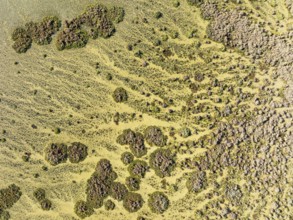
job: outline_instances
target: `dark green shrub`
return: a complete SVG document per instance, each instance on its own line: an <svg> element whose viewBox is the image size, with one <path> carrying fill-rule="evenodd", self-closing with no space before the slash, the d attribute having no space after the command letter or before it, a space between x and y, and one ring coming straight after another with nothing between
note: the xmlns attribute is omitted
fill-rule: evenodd
<svg viewBox="0 0 293 220"><path fill-rule="evenodd" d="M124 152L121 156L121 161L126 165L130 164L132 161L133 163L134 157L130 152Z"/></svg>
<svg viewBox="0 0 293 220"><path fill-rule="evenodd" d="M201 171L197 170L197 171L192 172L189 177L186 183L187 188L189 192L197 193L202 191L203 190L207 187L207 180L206 173L205 171Z"/></svg>
<svg viewBox="0 0 293 220"><path fill-rule="evenodd" d="M105 201L104 205L106 210L109 211L110 210L114 210L115 208L115 204L112 200L109 200Z"/></svg>
<svg viewBox="0 0 293 220"><path fill-rule="evenodd" d="M153 192L149 197L148 201L148 205L151 211L157 214L161 214L167 210L169 206L169 200L167 196L164 193L160 192Z"/></svg>
<svg viewBox="0 0 293 220"><path fill-rule="evenodd" d="M148 164L144 161L140 160L136 160L134 161L129 165L128 170L130 174L131 175L139 178L143 178L148 170L149 169Z"/></svg>
<svg viewBox="0 0 293 220"><path fill-rule="evenodd" d="M67 158L67 146L64 144L59 144L51 143L45 150L45 158L50 164L54 166L59 164L62 163L66 162Z"/></svg>
<svg viewBox="0 0 293 220"><path fill-rule="evenodd" d="M113 181L117 178L117 174L114 170L113 172L112 166L109 160L105 159L101 159L97 164L96 169L96 173L100 178L106 180Z"/></svg>
<svg viewBox="0 0 293 220"><path fill-rule="evenodd" d="M76 215L83 219L92 215L94 212L93 208L86 202L81 200L76 203L74 208Z"/></svg>
<svg viewBox="0 0 293 220"><path fill-rule="evenodd" d="M33 194L35 198L39 201L41 201L45 199L46 198L46 194L44 189L40 188L39 188L35 190Z"/></svg>
<svg viewBox="0 0 293 220"><path fill-rule="evenodd" d="M0 190L0 209L4 209L11 208L20 198L22 194L19 187L14 184L12 184L5 188Z"/></svg>
<svg viewBox="0 0 293 220"><path fill-rule="evenodd" d="M43 210L50 210L52 207L52 202L48 199L43 199L40 203Z"/></svg>
<svg viewBox="0 0 293 220"><path fill-rule="evenodd" d="M129 190L131 191L135 191L139 190L140 186L140 179L134 176L129 176L131 177L127 177L126 180L126 184Z"/></svg>
<svg viewBox="0 0 293 220"><path fill-rule="evenodd" d="M68 148L68 157L70 162L74 163L78 163L82 161L87 157L88 153L88 147L85 145L79 142L73 142Z"/></svg>
<svg viewBox="0 0 293 220"><path fill-rule="evenodd" d="M154 170L156 174L157 175L162 178L166 176L170 176L171 172L174 170L175 166L175 162L174 157L169 149L157 149L157 150L153 152L150 156L150 158L149 163L151 168L154 169Z"/></svg>
<svg viewBox="0 0 293 220"><path fill-rule="evenodd" d="M123 199L127 193L128 191L125 185L119 182L114 182L113 184L112 182L110 194L112 198L113 198L119 201L123 200Z"/></svg>
<svg viewBox="0 0 293 220"><path fill-rule="evenodd" d="M148 127L147 127L144 133L145 138L147 143L152 146L154 145L157 146L161 147L166 145L167 140L167 136L165 136L160 128L156 126L150 126Z"/></svg>
<svg viewBox="0 0 293 220"><path fill-rule="evenodd" d="M130 145L130 149L131 151L134 155L135 156L139 158L147 154L147 150L144 143L144 139L142 134L138 132L136 134L135 132L135 137L133 142Z"/></svg>
<svg viewBox="0 0 293 220"><path fill-rule="evenodd" d="M128 100L128 96L127 91L123 88L121 87L119 87L115 89L112 96L115 102L119 103L124 102Z"/></svg>
<svg viewBox="0 0 293 220"><path fill-rule="evenodd" d="M141 195L136 193L128 192L123 201L123 205L125 209L129 212L135 212L142 208L144 202Z"/></svg>

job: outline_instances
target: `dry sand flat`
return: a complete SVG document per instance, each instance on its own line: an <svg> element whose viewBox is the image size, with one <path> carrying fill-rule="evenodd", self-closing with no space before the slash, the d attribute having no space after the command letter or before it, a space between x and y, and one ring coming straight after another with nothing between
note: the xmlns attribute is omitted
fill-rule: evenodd
<svg viewBox="0 0 293 220"><path fill-rule="evenodd" d="M176 167L169 177L159 178L152 168L141 181L139 193L145 202L139 211L130 214L123 207L123 203L112 199L117 207L111 211L106 211L104 206L98 209L88 219L115 219L119 220L144 218L157 220L174 219L289 219L292 212L292 173L287 172L292 162L292 101L284 77L290 87L290 76L276 76L276 70L284 63L291 64L292 60L283 58L276 67L265 62L266 58L262 55L257 59L252 58L245 49L233 48L207 38L207 26L214 20L204 20L200 14L207 6L196 7L188 5L185 0L178 1L180 5L168 0L153 1L139 0L84 1L0 0L0 101L0 190L13 183L20 187L22 194L20 198L8 211L11 219L80 219L74 212L74 206L77 201L86 199L86 184L100 159L107 158L118 175L117 181L124 183L130 172L120 159L122 153L129 150L129 146L117 144L116 139L126 128L143 133L148 126L159 126L168 137L167 145L162 149L169 149L176 154ZM63 21L79 15L87 5L100 2L108 6L115 5L125 8L125 20L116 25L117 32L111 38L90 40L85 48L57 51L54 36L51 45L41 46L34 44L25 54L17 54L12 48L11 34L15 28L28 22L41 20L45 16L57 16ZM284 35L289 47L292 40L288 33L293 20L285 1L244 1L229 1L225 6L221 0L218 8L251 12L249 18L255 22L264 22L260 26L278 36ZM78 164L67 162L52 167L44 158L44 149L51 143L65 143L80 142L88 146L88 157ZM148 206L148 195L156 191L164 192L170 200L170 207L162 214L153 214ZM188 192L186 183L191 172L198 169L206 170L207 181L197 193ZM52 210L44 211L32 194L38 188L45 189L47 198L52 201ZM116 103L111 96L117 87L126 88L129 99L123 103ZM151 154L159 147L147 145L148 154L140 158L148 162ZM22 156L27 152L31 153L30 161L24 163ZM120 115L120 121L118 125L113 122L117 111ZM155 15L158 11L162 12L162 17L156 20ZM199 74L203 74L204 80L198 80ZM54 131L58 128L62 131L58 135ZM44 165L49 170L43 171ZM137 56L139 50L142 57Z"/></svg>

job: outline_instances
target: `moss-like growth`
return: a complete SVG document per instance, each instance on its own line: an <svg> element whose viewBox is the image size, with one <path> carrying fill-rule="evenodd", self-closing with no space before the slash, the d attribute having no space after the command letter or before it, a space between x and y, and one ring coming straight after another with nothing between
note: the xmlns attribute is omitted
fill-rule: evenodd
<svg viewBox="0 0 293 220"><path fill-rule="evenodd" d="M12 40L14 40L15 41L12 47L18 53L24 53L30 48L32 43L32 39L31 38L27 32L24 28L16 28L12 34Z"/></svg>
<svg viewBox="0 0 293 220"><path fill-rule="evenodd" d="M96 195L98 194L88 193L86 199L86 201L92 208L97 209L103 206L103 204L104 198L101 198Z"/></svg>
<svg viewBox="0 0 293 220"><path fill-rule="evenodd" d="M205 189L206 189L207 185L207 180L206 173L205 171L201 171L197 170L197 171L192 172L189 177L189 178L186 183L187 188L189 192L196 193L200 192Z"/></svg>
<svg viewBox="0 0 293 220"><path fill-rule="evenodd" d="M8 211L0 209L0 220L9 220L10 219L10 215Z"/></svg>
<svg viewBox="0 0 293 220"><path fill-rule="evenodd" d="M57 127L55 128L54 129L54 133L56 134L60 134L61 133L61 129ZM51 72L53 69L52 68L54 67L51 67Z"/></svg>
<svg viewBox="0 0 293 220"><path fill-rule="evenodd" d="M189 128L185 127L183 127L180 131L180 136L184 138L186 138L190 136L191 134L191 130Z"/></svg>
<svg viewBox="0 0 293 220"><path fill-rule="evenodd" d="M129 190L132 191L136 191L140 189L140 179L134 176L129 176L131 177L127 177L126 180L126 184Z"/></svg>
<svg viewBox="0 0 293 220"><path fill-rule="evenodd" d="M22 159L24 162L28 162L30 159L31 154L26 152L27 153L24 153L23 157L22 155Z"/></svg>
<svg viewBox="0 0 293 220"><path fill-rule="evenodd" d="M46 17L40 22L30 22L26 24L24 28L16 28L12 34L12 39L15 41L12 47L16 52L21 53L25 53L31 46L32 42L34 42L40 45L42 45L49 44L52 40L52 35L54 35L59 29L61 25L61 24L60 20L56 17Z"/></svg>
<svg viewBox="0 0 293 220"><path fill-rule="evenodd" d="M68 148L68 153L69 161L73 163L78 163L82 161L87 157L88 153L88 147L85 145L79 142L73 142Z"/></svg>
<svg viewBox="0 0 293 220"><path fill-rule="evenodd" d="M145 174L148 170L149 169L148 164L144 161L140 160L136 160L134 161L129 165L128 170L130 174L136 177L140 178L144 178Z"/></svg>
<svg viewBox="0 0 293 220"><path fill-rule="evenodd" d="M190 5L195 6L199 6L204 3L204 0L187 0L187 3Z"/></svg>
<svg viewBox="0 0 293 220"><path fill-rule="evenodd" d="M127 165L133 162L134 158L133 154L132 154L129 152L124 152L121 156L121 161L126 165Z"/></svg>
<svg viewBox="0 0 293 220"><path fill-rule="evenodd" d="M47 211L51 209L52 207L52 202L48 199L44 198L46 199L44 199L40 202L41 206L42 209Z"/></svg>
<svg viewBox="0 0 293 220"><path fill-rule="evenodd" d="M124 102L126 102L128 99L128 95L127 91L123 88L121 87L119 87L115 89L112 96L115 102L119 103Z"/></svg>
<svg viewBox="0 0 293 220"><path fill-rule="evenodd" d="M8 188L1 189L0 192L0 209L7 209L12 207L20 198L22 194L19 187L14 184L12 184L8 186Z"/></svg>
<svg viewBox="0 0 293 220"><path fill-rule="evenodd" d="M149 197L148 201L148 205L151 211L158 214L161 214L167 210L169 206L169 200L167 196L164 193L160 192L153 192Z"/></svg>
<svg viewBox="0 0 293 220"><path fill-rule="evenodd" d="M81 200L76 203L74 208L76 215L83 219L92 215L94 212L93 208L86 202Z"/></svg>
<svg viewBox="0 0 293 220"><path fill-rule="evenodd" d="M150 126L148 127L147 127L144 133L145 138L147 142L149 145L153 146L153 145L161 147L166 145L167 140L167 136L165 136L160 128L156 126Z"/></svg>
<svg viewBox="0 0 293 220"><path fill-rule="evenodd" d="M141 195L136 193L129 192L125 197L123 201L123 205L125 209L129 212L135 212L142 208L144 202Z"/></svg>
<svg viewBox="0 0 293 220"><path fill-rule="evenodd" d="M113 7L109 9L108 13L108 17L111 21L115 23L119 23L123 21L125 14L125 10L121 7L113 6Z"/></svg>
<svg viewBox="0 0 293 220"><path fill-rule="evenodd" d="M115 27L113 23L118 23L122 21L125 13L123 8L118 7L114 7L108 10L104 5L98 4L87 7L86 11L81 15L75 18L69 22L67 20L64 30L58 35L57 40L57 47L59 50L84 47L87 43L90 36L94 39L100 37L107 38L112 36L115 32ZM85 31L86 29L90 32Z"/></svg>
<svg viewBox="0 0 293 220"><path fill-rule="evenodd" d="M102 206L103 202L104 199L110 194L113 182L117 177L117 173L112 170L112 166L109 160L105 159L101 159L98 163L96 169L94 173L87 182L87 187L86 191L87 197L87 202L94 208L98 208ZM113 196L115 190L113 190ZM117 188L116 186L115 189Z"/></svg>
<svg viewBox="0 0 293 220"><path fill-rule="evenodd" d="M138 132L134 134L136 135L135 136L134 140L130 145L130 149L131 151L134 155L135 156L139 158L147 154L147 150L144 143L144 138L142 134Z"/></svg>
<svg viewBox="0 0 293 220"><path fill-rule="evenodd" d="M105 198L109 195L112 182L111 181L107 179L101 178L101 176L96 173L94 173L87 182L87 188L86 190L88 201L90 201L94 203L99 202L99 201L104 199Z"/></svg>
<svg viewBox="0 0 293 220"><path fill-rule="evenodd" d="M51 43L52 39L52 35L54 35L59 29L61 25L61 22L57 17L53 16L49 16L51 17L46 17L40 22L34 23L36 22L30 22L26 24L27 33L30 35L33 41L34 42L40 45L46 45Z"/></svg>
<svg viewBox="0 0 293 220"><path fill-rule="evenodd" d="M103 18L98 27L97 26L97 30L98 36L100 36L104 38L108 38L112 36L115 32L116 31L115 28L114 23L113 25L112 21L107 18Z"/></svg>
<svg viewBox="0 0 293 220"><path fill-rule="evenodd" d="M136 135L135 136L135 132L130 129L125 129L122 134L120 134L117 138L116 142L122 145L126 145L126 144L130 145L130 144L134 143Z"/></svg>
<svg viewBox="0 0 293 220"><path fill-rule="evenodd" d="M128 191L125 185L119 182L114 182L113 184L112 182L110 194L112 198L113 198L119 201L123 200L125 196L128 192Z"/></svg>
<svg viewBox="0 0 293 220"><path fill-rule="evenodd" d="M160 17L164 17L163 16L162 12L159 11L155 13L154 17L157 19L162 18Z"/></svg>
<svg viewBox="0 0 293 220"><path fill-rule="evenodd" d="M232 204L237 206L241 204L241 201L243 194L239 185L235 184L229 184L225 186L224 192L226 197Z"/></svg>
<svg viewBox="0 0 293 220"><path fill-rule="evenodd" d="M51 143L45 150L45 158L51 165L55 166L61 163L62 163L66 162L67 158L67 145L63 144L59 144Z"/></svg>
<svg viewBox="0 0 293 220"><path fill-rule="evenodd" d="M64 30L58 34L57 39L56 45L58 50L61 50L75 48L80 48L85 47L88 41L89 37L88 33L86 31L77 29L75 30L70 30L66 29Z"/></svg>
<svg viewBox="0 0 293 220"><path fill-rule="evenodd" d="M157 149L157 150L153 152L150 156L150 158L149 163L151 168L154 169L154 170L156 174L157 175L162 178L166 176L170 176L171 172L173 171L175 167L175 163L174 156L169 149Z"/></svg>
<svg viewBox="0 0 293 220"><path fill-rule="evenodd" d="M106 210L108 211L116 209L115 208L115 204L112 200L108 200L106 201L105 201L104 205Z"/></svg>
<svg viewBox="0 0 293 220"><path fill-rule="evenodd" d="M105 159L101 159L97 164L96 169L96 173L101 179L106 180L113 181L117 178L117 174L114 170L113 172L112 166L109 160Z"/></svg>
<svg viewBox="0 0 293 220"><path fill-rule="evenodd" d="M129 129L125 129L122 134L118 136L117 141L119 144L123 145L127 144L130 145L130 149L134 156L139 157L146 155L147 151L147 150L144 143L144 139L142 134L138 132L136 133Z"/></svg>
<svg viewBox="0 0 293 220"><path fill-rule="evenodd" d="M44 189L40 188L39 188L35 190L33 194L35 198L39 201L41 201L45 199L46 198L46 194Z"/></svg>

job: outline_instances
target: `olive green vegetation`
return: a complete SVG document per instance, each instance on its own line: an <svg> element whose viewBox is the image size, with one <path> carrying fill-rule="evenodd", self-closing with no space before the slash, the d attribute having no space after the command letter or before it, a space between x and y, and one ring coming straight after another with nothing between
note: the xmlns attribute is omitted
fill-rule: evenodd
<svg viewBox="0 0 293 220"><path fill-rule="evenodd" d="M189 192L196 193L198 193L205 189L206 189L207 185L207 176L205 171L196 170L196 171L191 172L188 179L186 183L186 186Z"/></svg>
<svg viewBox="0 0 293 220"><path fill-rule="evenodd" d="M60 50L85 47L88 42L89 38L95 39L99 37L107 38L112 36L116 30L114 23L119 23L123 21L125 14L124 8L115 6L109 9L102 5L98 4L87 7L86 11L70 21L65 21L65 26L61 32L57 36L56 46L58 50ZM12 34L12 40L14 41L13 48L17 53L25 53L31 46L33 42L39 45L46 45L51 43L53 35L58 31L61 26L61 22L56 16L49 16L51 17L46 17L40 22L29 22L23 27L16 28ZM86 30L90 28L89 32Z"/></svg>
<svg viewBox="0 0 293 220"><path fill-rule="evenodd" d="M107 211L114 210L115 208L115 204L112 200L108 199L110 200L105 201L104 206Z"/></svg>
<svg viewBox="0 0 293 220"><path fill-rule="evenodd" d="M125 182L127 186L130 191L136 191L140 189L140 178L139 178L135 176L130 176L126 178Z"/></svg>
<svg viewBox="0 0 293 220"><path fill-rule="evenodd" d="M97 164L95 172L92 175L88 180L87 183L86 191L87 199L87 203L90 207L95 208L100 208L103 204L104 199L111 194L112 197L118 200L122 197L124 197L124 191L126 188L119 184L121 183L116 183L112 182L117 178L117 175L115 171L113 171L112 166L109 160L105 159L101 159Z"/></svg>
<svg viewBox="0 0 293 220"><path fill-rule="evenodd" d="M59 144L51 143L45 150L45 159L53 166L55 166L61 163L63 163L67 161L68 154L67 153L67 145L61 143Z"/></svg>
<svg viewBox="0 0 293 220"><path fill-rule="evenodd" d="M88 42L89 38L89 36L87 32L82 30L73 30L75 31L71 31L69 35L67 32L63 31L57 36L57 41L56 45L58 50L70 49L75 48L80 48L85 47Z"/></svg>
<svg viewBox="0 0 293 220"><path fill-rule="evenodd" d="M39 188L35 190L33 194L35 198L39 201L41 201L45 199L46 198L46 194L44 189L40 188Z"/></svg>
<svg viewBox="0 0 293 220"><path fill-rule="evenodd" d="M125 196L128 192L128 191L125 185L119 182L113 182L111 186L110 195L110 196L118 201L119 201L123 200Z"/></svg>
<svg viewBox="0 0 293 220"><path fill-rule="evenodd" d="M119 103L124 102L126 102L128 99L128 95L127 91L123 88L121 87L119 87L115 89L112 96L115 102Z"/></svg>
<svg viewBox="0 0 293 220"><path fill-rule="evenodd" d="M20 198L22 194L19 187L14 184L12 184L5 188L0 190L0 210L8 209L12 207Z"/></svg>
<svg viewBox="0 0 293 220"><path fill-rule="evenodd" d="M123 164L127 165L131 163L132 161L133 163L134 158L133 154L132 154L129 152L124 152L121 156L121 160L123 163Z"/></svg>
<svg viewBox="0 0 293 220"><path fill-rule="evenodd" d="M144 178L145 175L149 168L147 163L145 161L139 160L135 160L128 166L128 170L130 174L130 175L140 178Z"/></svg>
<svg viewBox="0 0 293 220"><path fill-rule="evenodd" d="M51 16L53 17L46 17L40 22L34 23L36 22L30 22L25 24L25 27L22 27L16 28L12 34L12 39L14 42L13 46L12 46L15 51L19 53L25 53L31 46L32 42L36 43L40 45L45 45L49 44L52 40L52 36L58 31L61 25L61 21L56 17Z"/></svg>
<svg viewBox="0 0 293 220"><path fill-rule="evenodd" d="M172 171L174 170L176 164L175 161L174 156L170 150L168 149L158 149L151 153L149 161L150 167L155 170L156 175L157 175L162 178L168 176L170 176Z"/></svg>
<svg viewBox="0 0 293 220"><path fill-rule="evenodd" d="M150 126L145 129L144 136L146 141L149 145L153 146L153 145L161 147L165 146L167 141L167 136L163 134L162 130L159 127L155 126Z"/></svg>
<svg viewBox="0 0 293 220"><path fill-rule="evenodd" d="M82 161L87 157L88 153L88 147L85 145L79 142L72 142L67 148L67 145L62 143L53 143L48 146L45 150L45 159L53 166L55 166L61 163L65 163L68 157L71 163L78 163Z"/></svg>
<svg viewBox="0 0 293 220"><path fill-rule="evenodd" d="M116 29L114 23L118 23L124 20L125 12L123 8L115 6L109 9L105 6L100 4L96 4L86 8L85 12L70 21L66 21L64 29L58 34L57 39L57 46L58 50L62 50L67 49L84 47L88 42L89 38L95 39L99 37L105 38L109 38L115 33ZM90 32L86 30L90 28Z"/></svg>
<svg viewBox="0 0 293 220"><path fill-rule="evenodd" d="M0 220L9 220L10 219L10 215L8 211L0 209Z"/></svg>
<svg viewBox="0 0 293 220"><path fill-rule="evenodd" d="M111 162L107 159L101 159L97 164L96 169L96 173L101 179L113 181L117 178L117 174L112 168Z"/></svg>
<svg viewBox="0 0 293 220"><path fill-rule="evenodd" d="M73 163L78 163L82 161L87 157L88 153L88 147L85 145L79 142L75 142L68 146L68 157L70 162Z"/></svg>
<svg viewBox="0 0 293 220"><path fill-rule="evenodd" d="M74 210L77 216L78 216L83 219L92 215L94 212L93 208L86 202L81 200L79 200L75 205Z"/></svg>
<svg viewBox="0 0 293 220"><path fill-rule="evenodd" d="M157 214L161 214L167 210L169 206L169 202L170 203L168 198L164 193L160 192L157 191L149 195L148 204L149 207L151 211Z"/></svg>
<svg viewBox="0 0 293 220"><path fill-rule="evenodd" d="M107 14L108 18L115 23L119 23L123 21L125 15L125 11L124 8L115 6L111 7L113 8L110 8Z"/></svg>
<svg viewBox="0 0 293 220"><path fill-rule="evenodd" d="M44 189L40 188L39 188L35 190L33 194L34 196L38 201L42 209L47 211L51 209L52 208L52 204L51 200L47 199L46 197L46 193Z"/></svg>
<svg viewBox="0 0 293 220"><path fill-rule="evenodd" d="M122 145L129 145L130 149L134 156L139 158L147 154L147 149L144 143L144 139L143 134L139 133L140 132L135 132L130 129L127 129L123 131L123 133L118 136L116 142Z"/></svg>
<svg viewBox="0 0 293 220"><path fill-rule="evenodd" d="M147 154L147 148L145 147L143 134L142 134L138 132L135 133L135 138L133 142L130 145L130 149L133 154L134 154L134 156L139 158Z"/></svg>
<svg viewBox="0 0 293 220"><path fill-rule="evenodd" d="M129 212L136 212L140 209L142 208L144 202L141 195L137 193L129 192L125 197L123 200L123 207Z"/></svg>
<svg viewBox="0 0 293 220"><path fill-rule="evenodd" d="M48 199L44 198L46 199L44 199L40 202L41 206L42 209L47 211L51 209L52 207L52 202Z"/></svg>
<svg viewBox="0 0 293 220"><path fill-rule="evenodd" d="M133 143L135 139L135 132L130 129L125 129L122 134L121 134L117 137L116 142L120 144L121 145L129 145Z"/></svg>
<svg viewBox="0 0 293 220"><path fill-rule="evenodd" d="M186 138L190 136L191 134L191 130L189 128L185 127L183 127L180 131L180 136L184 138Z"/></svg>
<svg viewBox="0 0 293 220"><path fill-rule="evenodd" d="M199 6L204 3L204 0L186 0L189 5L195 6Z"/></svg>

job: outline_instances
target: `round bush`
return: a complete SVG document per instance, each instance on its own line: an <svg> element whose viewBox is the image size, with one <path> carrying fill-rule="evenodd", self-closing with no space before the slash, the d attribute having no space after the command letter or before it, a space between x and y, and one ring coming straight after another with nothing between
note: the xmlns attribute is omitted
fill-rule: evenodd
<svg viewBox="0 0 293 220"><path fill-rule="evenodd" d="M131 177L127 177L126 180L126 184L129 190L134 191L135 191L139 190L140 186L140 179L134 176L129 176Z"/></svg>
<svg viewBox="0 0 293 220"><path fill-rule="evenodd" d="M161 147L166 145L167 140L167 136L165 136L160 128L156 126L150 126L148 127L147 127L144 133L145 138L147 142L149 145L153 146L153 145Z"/></svg>
<svg viewBox="0 0 293 220"><path fill-rule="evenodd" d="M136 193L130 192L128 192L123 201L123 205L125 209L129 212L135 212L142 208L144 202L141 195Z"/></svg>
<svg viewBox="0 0 293 220"><path fill-rule="evenodd" d="M164 193L160 192L154 192L149 196L148 203L149 207L153 213L161 214L167 210L169 206L169 200L167 196Z"/></svg>
<svg viewBox="0 0 293 220"><path fill-rule="evenodd" d="M59 144L51 143L45 150L45 159L53 166L55 166L61 163L62 163L66 162L67 158L67 146L64 144Z"/></svg>
<svg viewBox="0 0 293 220"><path fill-rule="evenodd" d="M119 201L123 200L123 199L128 192L128 191L125 185L119 182L114 182L113 184L112 182L110 194L112 198L113 198Z"/></svg>
<svg viewBox="0 0 293 220"><path fill-rule="evenodd" d="M128 170L130 174L130 175L140 178L144 178L145 174L148 170L149 169L148 164L144 161L140 160L136 160L134 161L129 165Z"/></svg>
<svg viewBox="0 0 293 220"><path fill-rule="evenodd" d="M74 208L76 215L83 219L92 215L94 212L93 208L86 202L81 200L76 203Z"/></svg>
<svg viewBox="0 0 293 220"><path fill-rule="evenodd" d="M74 163L78 163L82 161L87 157L88 153L88 147L85 145L79 142L73 142L68 148L68 157L70 162Z"/></svg>

